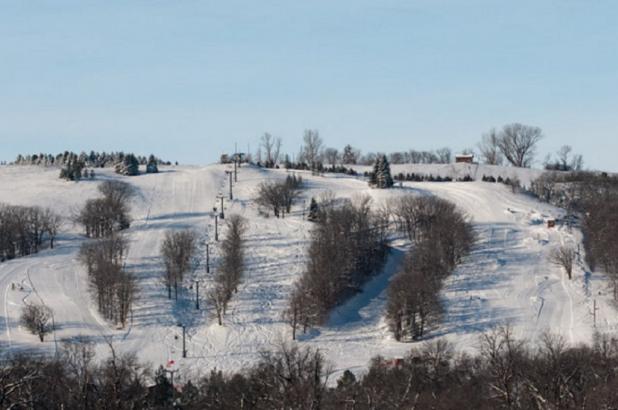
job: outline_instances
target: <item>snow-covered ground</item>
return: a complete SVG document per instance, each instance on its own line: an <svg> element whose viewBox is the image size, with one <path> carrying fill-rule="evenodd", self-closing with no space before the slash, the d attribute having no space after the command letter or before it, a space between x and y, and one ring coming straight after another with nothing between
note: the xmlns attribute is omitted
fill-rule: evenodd
<svg viewBox="0 0 618 410"><path fill-rule="evenodd" d="M54 353L61 340L83 335L92 337L102 355L110 340L118 351L133 351L156 367L174 362L182 379L215 368L232 371L241 369L258 360L260 351L269 350L292 337L289 327L280 318L292 285L302 274L311 226L303 217L302 199L291 216L281 219L261 217L253 200L258 183L268 179L286 178L286 170L271 171L242 167L232 201L225 200L225 213L239 213L249 219L247 243L248 268L242 284L233 298L223 326L218 326L204 299L200 311L195 310L192 279L200 279L200 292L203 296L213 276L205 271L205 245L211 243L213 273L217 267L217 247L214 241L213 207L218 205L217 195L228 193L224 164L201 167L168 167L158 174L127 178L102 170L96 179L119 178L135 186L138 193L132 204L133 225L127 232L131 248L125 265L138 277L140 293L133 310L131 324L120 330L100 318L89 296L85 270L75 258L83 239L77 226L67 223L55 249L0 264L0 354L37 349ZM304 202L324 191L332 191L337 197L372 196L376 206L392 196L405 194L436 195L453 201L471 216L479 236L478 247L447 281L442 295L447 310L442 324L431 332L430 338L445 337L462 350L475 351L479 336L497 325L509 323L522 338L534 341L545 329L563 335L570 343L589 342L593 334L592 305L596 298L598 330L615 332L618 325L608 284L601 273L587 274L583 263L578 264L572 281L547 259L551 249L563 243L580 244L581 234L563 227L548 230L544 220L561 216L561 210L522 195L512 194L505 185L479 182L427 183L404 183L401 189L371 191L361 179L330 175L321 178L301 173L309 188L304 193ZM363 371L372 356L400 357L408 351L412 344L393 341L383 319L386 289L408 246L405 241L395 241L385 269L368 283L364 291L338 308L325 326L300 336L300 344L321 349L333 363L336 373L349 369ZM69 218L88 198L96 196L97 181L70 183L57 179L58 170L26 167L0 167L0 203L49 206ZM167 229L193 228L199 235L200 255L178 302L169 301L160 279L163 270L158 251ZM19 326L19 313L25 301L38 300L53 308L56 331L43 344ZM182 359L182 329L179 324L186 326L188 358ZM519 179L530 180L531 171L526 171ZM506 175L515 169L503 169Z"/></svg>

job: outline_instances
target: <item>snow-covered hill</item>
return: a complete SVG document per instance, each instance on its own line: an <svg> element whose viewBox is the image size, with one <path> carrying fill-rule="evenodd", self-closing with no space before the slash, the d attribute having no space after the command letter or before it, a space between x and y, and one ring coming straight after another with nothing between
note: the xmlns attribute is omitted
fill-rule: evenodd
<svg viewBox="0 0 618 410"><path fill-rule="evenodd" d="M292 285L302 274L311 226L303 217L302 200L288 218L278 219L261 217L253 200L257 185L264 180L285 178L286 171L242 167L231 204L226 197L225 212L242 214L249 220L247 273L238 292L233 298L223 327L218 326L204 300L200 312L194 306L195 291L188 285L198 278L204 291L212 280L204 267L206 243L212 243L214 272L217 263L213 211L218 193L227 194L226 165L199 167L169 167L156 174L125 178L103 170L97 179L120 178L135 186L138 194L132 204L133 224L127 233L131 246L126 266L138 276L140 291L129 327L118 330L100 318L89 297L85 271L75 258L83 240L78 227L67 224L56 249L0 264L0 351L6 353L36 349L53 353L61 340L82 335L90 336L103 354L110 339L119 351L136 351L141 359L158 366L174 362L182 378L215 367L225 370L238 370L254 362L261 352L291 338L290 328L280 318ZM598 300L598 329L613 332L618 325L607 282L600 274L586 275L583 263L577 265L572 282L547 259L551 249L562 243L580 244L581 233L564 228L548 229L543 220L561 216L561 210L522 195L512 194L505 185L479 182L404 183L402 188L372 191L362 179L328 175L320 178L301 172L307 183L304 202L326 190L339 197L372 196L377 206L392 196L405 194L436 195L451 200L469 214L480 237L475 251L447 282L442 296L447 310L442 325L431 332L430 338L445 337L461 349L475 351L479 335L500 324L510 323L520 337L534 341L545 329L562 335L571 343L590 342L593 333L592 302ZM383 319L385 291L406 250L406 241L396 241L385 269L365 286L364 291L335 310L328 324L301 337L299 344L320 348L335 365L335 371L364 369L373 355L402 356L411 348L410 344L396 342L390 337ZM88 198L96 196L97 181L70 183L57 179L58 170L23 167L0 167L0 203L49 206L69 218ZM199 235L201 258L177 304L168 300L161 279L163 267L159 258L159 248L166 230L193 227ZM35 299L53 308L56 332L43 344L19 326L19 312L25 301ZM188 358L182 359L181 324L186 325ZM532 171L520 171L522 183L533 178ZM515 169L495 169L496 175L507 175ZM418 170L404 171L394 167L393 172L422 172ZM489 170L476 170L489 176Z"/></svg>

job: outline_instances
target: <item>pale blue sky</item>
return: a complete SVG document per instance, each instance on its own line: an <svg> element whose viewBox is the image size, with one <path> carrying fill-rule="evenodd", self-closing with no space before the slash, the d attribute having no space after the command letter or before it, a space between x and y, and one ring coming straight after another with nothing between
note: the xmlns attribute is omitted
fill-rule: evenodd
<svg viewBox="0 0 618 410"><path fill-rule="evenodd" d="M340 148L348 142L367 151L439 148L447 145L456 150L475 145L488 128L515 121L540 126L547 136L540 148L544 154L567 142L584 155L586 166L618 171L618 0L462 0L230 1L132 0L76 1L0 0L0 159L12 159L19 152L95 149L149 152L186 163L213 162L223 150L232 151L234 142L254 148L264 130L283 138L285 151L297 152L304 128L318 128L328 145Z"/></svg>

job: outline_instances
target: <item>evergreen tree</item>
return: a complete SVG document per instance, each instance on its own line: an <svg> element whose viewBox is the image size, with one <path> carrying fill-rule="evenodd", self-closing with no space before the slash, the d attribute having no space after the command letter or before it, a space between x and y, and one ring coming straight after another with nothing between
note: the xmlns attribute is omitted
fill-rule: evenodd
<svg viewBox="0 0 618 410"><path fill-rule="evenodd" d="M146 168L146 172L149 173L158 173L158 162L156 158L151 154L148 159L148 162Z"/></svg>
<svg viewBox="0 0 618 410"><path fill-rule="evenodd" d="M134 154L128 154L120 153L119 157L123 159L116 167L116 173L129 176L134 176L139 174L139 162Z"/></svg>
<svg viewBox="0 0 618 410"><path fill-rule="evenodd" d="M151 387L150 392L150 401L153 405L166 407L171 405L173 401L174 387L168 379L164 367L160 366L155 373L155 385Z"/></svg>
<svg viewBox="0 0 618 410"><path fill-rule="evenodd" d="M373 171L370 175L370 179L369 184L370 186L382 189L389 188L393 186L394 182L391 174L390 165L385 155L379 155L376 159Z"/></svg>
<svg viewBox="0 0 618 410"><path fill-rule="evenodd" d="M370 173L369 178L369 185L373 187L377 187L378 183L378 176L380 172L381 167L381 163L382 157L377 156L376 160L374 164L373 170L374 171Z"/></svg>
<svg viewBox="0 0 618 410"><path fill-rule="evenodd" d="M59 177L66 180L75 181L79 181L82 176L82 171L85 166L84 162L78 159L77 154L73 154L67 157L66 165L61 169Z"/></svg>
<svg viewBox="0 0 618 410"><path fill-rule="evenodd" d="M317 201L312 197L309 210L308 219L308 220L312 222L317 221L319 214L319 207Z"/></svg>
<svg viewBox="0 0 618 410"><path fill-rule="evenodd" d="M377 175L377 187L383 189L387 188L391 188L394 184L393 179L391 174L390 165L386 156L387 155L382 155L380 163L379 171Z"/></svg>
<svg viewBox="0 0 618 410"><path fill-rule="evenodd" d="M352 146L348 144L344 147L344 151L342 157L342 163L348 165L356 164L357 160L357 155Z"/></svg>

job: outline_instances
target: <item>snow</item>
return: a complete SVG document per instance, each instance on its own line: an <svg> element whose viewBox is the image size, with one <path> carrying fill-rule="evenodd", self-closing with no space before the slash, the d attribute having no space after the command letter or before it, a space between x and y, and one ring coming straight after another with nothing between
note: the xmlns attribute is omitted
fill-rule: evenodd
<svg viewBox="0 0 618 410"><path fill-rule="evenodd" d="M301 205L283 220L261 216L253 200L260 181L286 178L287 171L241 167L232 202L225 199L225 213L239 213L249 220L247 243L248 270L238 291L233 297L221 327L202 297L200 311L194 309L195 289L189 285L196 279L200 280L200 293L203 297L213 279L205 270L205 245L211 243L212 272L216 271L218 254L214 236L213 206L218 206L217 194L227 195L227 164L201 167L163 167L161 173L126 178L101 169L96 181L68 182L57 179L58 169L0 166L0 203L50 206L68 218L88 199L97 196L96 185L103 179L121 179L135 186L137 194L132 204L133 224L126 234L131 244L125 266L138 277L140 291L129 326L120 330L100 317L88 293L86 273L75 257L84 240L78 226L67 223L55 249L0 264L0 354L30 351L54 353L62 341L82 335L92 338L101 357L108 351L107 343L112 342L117 351L136 352L139 358L157 367L174 361L182 381L213 368L229 371L242 370L260 358L260 352L271 350L291 338L291 330L281 318L290 290L303 271L311 226L304 218ZM601 273L588 273L580 260L570 281L560 268L547 261L550 250L562 244L581 244L581 232L558 225L554 230L546 227L545 220L562 216L563 211L524 195L513 193L505 185L479 182L403 183L402 188L372 191L362 179L338 175L316 176L300 171L308 186L302 201L308 206L311 197L330 190L338 197L353 198L359 195L371 195L376 207L397 194L434 195L453 201L471 217L480 240L473 252L446 282L442 296L446 311L442 323L430 331L429 339L446 338L460 350L476 352L480 335L498 325L509 323L520 337L534 342L547 330L560 334L573 344L590 342L594 331L592 316L593 299L597 300L597 330L614 333L618 326L608 281ZM345 369L362 372L373 356L398 357L405 355L414 344L396 342L390 335L383 317L387 288L409 246L405 240L395 240L383 271L370 280L360 293L333 311L328 323L299 337L299 345L318 348L333 362L333 379ZM163 269L158 252L166 230L190 228L198 232L200 255L177 302L169 300L160 279ZM53 309L56 331L42 344L19 325L19 313L25 302L34 300L44 303ZM393 172L468 173L477 165L459 164L444 166L393 166ZM536 171L480 166L475 175L517 175L522 181L530 181ZM182 358L182 324L186 327L188 358Z"/></svg>

